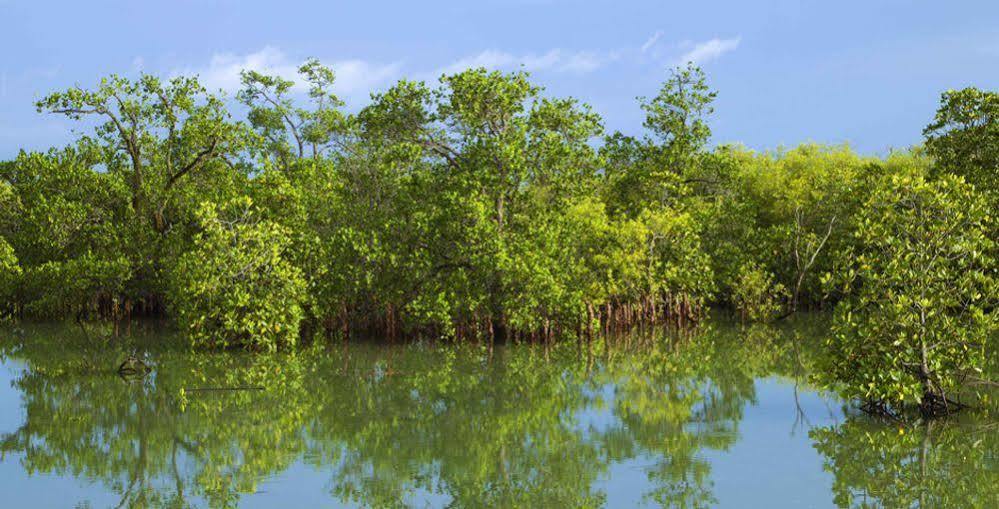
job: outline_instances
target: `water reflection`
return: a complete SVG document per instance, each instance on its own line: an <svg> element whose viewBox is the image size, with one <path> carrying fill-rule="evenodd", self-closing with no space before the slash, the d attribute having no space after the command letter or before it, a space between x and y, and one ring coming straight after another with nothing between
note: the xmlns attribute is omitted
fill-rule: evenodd
<svg viewBox="0 0 999 509"><path fill-rule="evenodd" d="M922 507L999 508L999 465L997 461L999 428L989 410L984 409L975 415L963 415L956 419L927 421L913 426L898 427L875 421L863 415L853 415L842 425L815 429L811 433L816 448L825 458L825 468L834 474L833 490L835 502L839 507Z"/></svg>
<svg viewBox="0 0 999 509"><path fill-rule="evenodd" d="M802 385L815 354L814 342L824 323L812 320L781 328L741 328L718 324L690 333L639 333L585 344L567 343L549 347L521 345L490 350L478 346L342 344L279 355L195 354L176 347L161 334L145 333L110 342L63 328L30 328L22 337L1 341L4 360L25 365L12 382L25 412L18 428L2 437L3 462L18 457L25 476L47 474L86 480L115 499L110 505L122 507L235 507L265 482L300 462L330 475L323 488L330 502L375 507L448 504L455 507L597 507L606 505L614 465L641 460L644 467L631 475L646 475L645 503L671 507L707 507L717 503L709 455L725 453L740 440L740 424L748 407L756 403L758 379L773 376ZM995 433L963 434L946 427L899 435L897 428L869 427L851 417L836 426L813 429L810 435L834 478L835 503L842 506L886 505L982 505L995 481ZM136 350L148 360L153 372L143 379L124 381L113 374L118 362ZM890 488L896 477L919 488ZM976 467L985 474L964 478ZM917 468L919 453L928 458Z"/></svg>

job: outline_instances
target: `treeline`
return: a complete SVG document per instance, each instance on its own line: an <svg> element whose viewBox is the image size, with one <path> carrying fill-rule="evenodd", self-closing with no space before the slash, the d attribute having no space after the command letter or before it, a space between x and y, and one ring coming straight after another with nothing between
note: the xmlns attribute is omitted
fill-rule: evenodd
<svg viewBox="0 0 999 509"><path fill-rule="evenodd" d="M646 114L644 134L605 133L600 116L576 99L550 97L525 74L474 69L443 77L435 87L403 79L353 115L333 92L334 72L314 60L301 66L299 83L251 71L243 73L237 109L190 77L105 78L93 89L71 88L39 100L38 110L79 120L86 129L71 146L42 153L23 152L0 167L0 306L8 317L114 320L141 315L169 315L201 346L278 349L305 337L359 333L539 341L652 322L696 323L710 306L730 307L747 320L773 320L803 309L853 306L847 323L873 307L896 305L898 315L914 320L902 335L925 330L936 315L948 329L994 326L997 162L999 150L997 93L972 89L943 93L940 111L926 130L926 146L877 158L860 156L844 146L809 145L763 153L728 145L709 147L713 93L698 67L676 68L655 96L639 99Z"/></svg>

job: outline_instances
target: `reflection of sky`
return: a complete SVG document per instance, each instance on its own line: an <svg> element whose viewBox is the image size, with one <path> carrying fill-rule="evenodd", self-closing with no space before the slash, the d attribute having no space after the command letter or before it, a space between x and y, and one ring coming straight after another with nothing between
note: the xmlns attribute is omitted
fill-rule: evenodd
<svg viewBox="0 0 999 509"><path fill-rule="evenodd" d="M825 399L813 392L799 390L798 401L803 419L799 419L792 380L768 378L756 381L756 403L747 403L738 426L738 441L727 451L701 450L699 458L711 464L711 490L720 507L828 507L832 506L831 475L822 469L822 459L813 448L807 432L810 427L834 424L841 418L839 403ZM54 508L86 501L94 508L114 506L118 498L106 489L102 481L49 474L25 474L17 454L0 460L0 489L5 494L0 506ZM239 507L344 507L329 494L336 480L338 465L314 466L299 459L286 469L260 482L256 493L242 495ZM646 474L661 459L654 455L641 454L635 458L613 464L600 476L591 490L607 493L607 507L630 507L643 504L643 496L656 489ZM591 404L571 417L580 432L598 434L623 423L613 416L614 386L609 383L586 392ZM0 364L0 434L16 430L24 416L20 394L11 384L24 367L20 362L9 360ZM449 496L420 491L411 494L408 502L417 507L439 507L447 504ZM205 500L190 500L202 507Z"/></svg>
<svg viewBox="0 0 999 509"><path fill-rule="evenodd" d="M810 427L830 425L838 421L841 415L838 403L829 401L812 392L800 390L798 399L804 419L798 424L793 382L769 378L756 381L756 404L747 403L743 417L738 424L739 439L729 451L703 449L698 456L711 464L712 491L718 506L738 508L767 507L811 508L834 507L831 492L832 476L822 469L822 459L813 448L807 433ZM646 472L660 460L658 456L643 455L611 466L594 488L607 493L607 507L632 507L642 505L644 495L655 489ZM588 411L580 413L582 418L602 430L615 420L609 412L592 413ZM613 398L612 388L600 392L609 407Z"/></svg>
<svg viewBox="0 0 999 509"><path fill-rule="evenodd" d="M702 456L712 464L713 491L720 507L778 507L815 508L834 507L831 491L833 478L829 472L823 471L821 457L813 447L808 435L808 428L831 425L842 420L839 402L825 400L815 393L799 390L799 401L805 422L796 425L797 412L795 404L793 381L770 379L756 381L757 402L745 408L744 417L739 424L739 439L729 451L704 450Z"/></svg>
<svg viewBox="0 0 999 509"><path fill-rule="evenodd" d="M21 406L20 395L19 391L11 385L24 368L24 363L10 359L0 362L0 434L4 434L17 430L24 417L24 410Z"/></svg>

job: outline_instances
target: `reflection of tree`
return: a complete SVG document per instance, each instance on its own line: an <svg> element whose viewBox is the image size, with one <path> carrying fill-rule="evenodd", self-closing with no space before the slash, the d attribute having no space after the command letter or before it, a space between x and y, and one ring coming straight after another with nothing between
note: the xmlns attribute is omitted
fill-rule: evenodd
<svg viewBox="0 0 999 509"><path fill-rule="evenodd" d="M642 336L593 342L589 349L569 343L546 347L517 346L490 351L473 346L390 346L348 345L281 355L205 354L167 348L160 337L149 357L154 373L140 382L126 383L110 374L116 361L145 342L126 345L68 338L65 333L31 336L31 340L0 349L28 364L15 386L21 391L27 415L21 428L2 440L3 453L22 453L25 470L98 479L120 496L124 507L234 506L263 479L299 460L331 472L330 493L342 501L368 506L401 506L423 493L440 494L455 507L591 507L604 505L605 495L593 487L613 462L652 457L649 477L655 488L646 498L663 505L697 508L712 503L709 465L700 456L706 449L723 450L735 443L744 406L755 398L754 378L774 372L791 373L791 355L775 329L705 329L687 337ZM589 429L580 422L582 412L609 412L614 417L608 429ZM605 409L602 388L613 387L613 401ZM203 389L264 387L260 390L207 390Z"/></svg>
<svg viewBox="0 0 999 509"><path fill-rule="evenodd" d="M393 505L418 489L447 495L458 507L580 507L600 505L602 496L589 490L598 473L604 470L593 447L571 418L574 411L590 404L561 354L553 354L547 364L529 349L499 350L491 362L487 353L467 346L442 351L411 347L388 363L354 359L354 364L378 366L374 373L395 373L391 375L349 377L353 383L338 385L322 401L309 434L322 450L314 450L310 460L316 464L339 464L333 482L334 496L365 505Z"/></svg>
<svg viewBox="0 0 999 509"><path fill-rule="evenodd" d="M930 421L900 428L873 421L867 416L857 415L836 426L814 429L810 434L818 451L825 456L825 468L835 476L833 487L834 501L839 507L906 507L935 508L939 507L988 508L999 507L999 466L996 455L999 445L995 424L976 425L956 419ZM995 416L979 415L973 418L985 422L991 422ZM964 415L963 421L973 416Z"/></svg>
<svg viewBox="0 0 999 509"><path fill-rule="evenodd" d="M276 371L290 364L271 357L236 355L205 356L163 353L155 356L155 374L140 381L126 382L113 376L114 363L123 357L125 349L111 345L96 347L90 342L75 351L64 341L57 342L34 337L11 354L28 360L29 369L14 383L22 393L26 416L21 428L2 439L1 451L23 453L22 465L29 472L49 472L101 480L120 497L120 507L186 507L188 495L203 496L214 507L236 506L239 492L252 491L258 479L284 468L302 451L300 402L294 398L302 392L286 382L293 377ZM208 393L181 394L181 389L209 385L238 386L266 376L280 389L253 394L234 392L222 396Z"/></svg>

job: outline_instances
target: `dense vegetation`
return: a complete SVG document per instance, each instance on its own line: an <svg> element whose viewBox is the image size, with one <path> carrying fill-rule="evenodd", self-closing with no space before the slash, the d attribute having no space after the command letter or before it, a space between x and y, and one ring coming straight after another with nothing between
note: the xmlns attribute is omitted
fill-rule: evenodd
<svg viewBox="0 0 999 509"><path fill-rule="evenodd" d="M442 77L436 87L403 79L356 113L347 113L333 90L334 72L312 60L300 67L301 83L247 71L236 104L204 89L195 78L109 77L92 89L76 88L51 94L38 102L37 109L79 120L89 129L70 147L20 155L0 166L0 312L12 317L120 320L137 315L171 316L198 346L276 350L321 335L375 334L545 341L642 323L695 323L712 306L732 308L746 320L768 321L805 309L838 307L828 372L847 394L889 413L913 402L932 412L950 410L956 389L978 380L996 336L996 176L999 169L999 94L974 89L946 92L923 147L878 158L860 156L844 146L809 145L763 153L727 145L708 147L714 93L697 67L676 68L654 97L640 99L646 118L642 136L604 132L599 115L576 99L549 97L524 74L474 69Z"/></svg>

